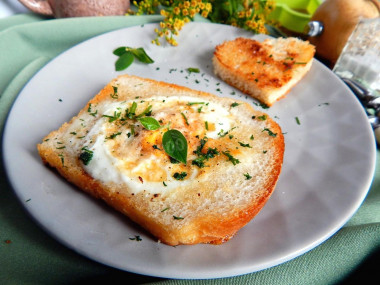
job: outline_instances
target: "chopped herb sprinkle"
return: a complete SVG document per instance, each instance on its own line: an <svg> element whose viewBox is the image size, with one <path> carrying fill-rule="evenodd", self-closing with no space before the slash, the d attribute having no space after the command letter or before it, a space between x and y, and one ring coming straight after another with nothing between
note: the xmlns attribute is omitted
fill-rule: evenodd
<svg viewBox="0 0 380 285"><path fill-rule="evenodd" d="M108 122L110 123L115 121L120 118L121 114L121 112L117 112L115 110L113 116L109 115L104 115L101 117L105 117L109 119Z"/></svg>
<svg viewBox="0 0 380 285"><path fill-rule="evenodd" d="M225 132L223 129L221 129L218 134L220 137L223 137L227 135L228 133L228 131Z"/></svg>
<svg viewBox="0 0 380 285"><path fill-rule="evenodd" d="M132 238L128 238L131 240L140 241L142 241L141 237L139 235L134 235L136 236Z"/></svg>
<svg viewBox="0 0 380 285"><path fill-rule="evenodd" d="M247 173L243 175L247 178L245 179L248 180L252 178L252 176L251 176Z"/></svg>
<svg viewBox="0 0 380 285"><path fill-rule="evenodd" d="M60 158L62 164L64 167L64 158L63 154L58 154L58 155Z"/></svg>
<svg viewBox="0 0 380 285"><path fill-rule="evenodd" d="M278 136L277 135L277 134L273 132L269 129L268 128L264 128L262 132L266 131L267 133L268 131L268 135L274 137Z"/></svg>
<svg viewBox="0 0 380 285"><path fill-rule="evenodd" d="M221 153L225 154L224 155L228 157L228 161L232 162L234 166L235 165L237 164L240 163L240 161L232 156L229 152L230 151L225 151Z"/></svg>
<svg viewBox="0 0 380 285"><path fill-rule="evenodd" d="M205 102L189 102L186 104L190 106L200 104L205 104Z"/></svg>
<svg viewBox="0 0 380 285"><path fill-rule="evenodd" d="M120 133L122 132L116 132L118 133L114 133L107 137L105 138L108 139L113 139L122 134Z"/></svg>
<svg viewBox="0 0 380 285"><path fill-rule="evenodd" d="M199 68L195 68L189 67L191 68L187 68L187 71L190 73L200 73L200 69Z"/></svg>
<svg viewBox="0 0 380 285"><path fill-rule="evenodd" d="M224 131L222 128L218 134L220 137L224 137L225 136L234 129L238 127L234 127L232 128L228 131Z"/></svg>
<svg viewBox="0 0 380 285"><path fill-rule="evenodd" d="M269 106L265 104L260 102L261 103L255 103L256 106L259 106L264 109L269 109Z"/></svg>
<svg viewBox="0 0 380 285"><path fill-rule="evenodd" d="M185 121L186 125L190 125L189 124L188 120L186 116L182 111L181 114Z"/></svg>
<svg viewBox="0 0 380 285"><path fill-rule="evenodd" d="M82 150L81 155L80 153L79 159L85 164L83 165L88 165L91 160L92 160L93 156L93 151L89 150L87 147L83 147Z"/></svg>
<svg viewBox="0 0 380 285"><path fill-rule="evenodd" d="M258 119L263 121L267 119L267 115L263 114L265 115L259 116L258 115Z"/></svg>
<svg viewBox="0 0 380 285"><path fill-rule="evenodd" d="M177 180L184 180L184 179L187 175L187 173L185 172L180 172L182 173L177 172L175 173L174 173L173 177Z"/></svg>
<svg viewBox="0 0 380 285"><path fill-rule="evenodd" d="M240 142L239 141L240 146L245 147L252 148L252 146L250 146L247 142L247 144Z"/></svg>

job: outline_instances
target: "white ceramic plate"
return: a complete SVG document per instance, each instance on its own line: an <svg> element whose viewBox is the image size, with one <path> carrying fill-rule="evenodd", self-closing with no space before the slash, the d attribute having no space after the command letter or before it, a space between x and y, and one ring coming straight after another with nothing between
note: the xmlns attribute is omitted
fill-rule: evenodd
<svg viewBox="0 0 380 285"><path fill-rule="evenodd" d="M179 37L179 47L172 47L167 45L157 46L149 43L155 36L153 31L156 25L152 24L119 30L99 36L73 47L53 60L34 76L19 95L9 115L4 133L3 150L5 166L10 181L21 202L40 225L62 243L76 251L96 261L124 270L141 274L172 278L211 278L232 276L261 270L283 263L315 247L332 235L353 215L367 194L374 171L375 159L375 145L372 131L360 104L344 84L329 70L317 61L313 63L311 70L287 96L266 111L277 120L284 132L286 147L283 168L276 190L264 209L228 243L219 246L209 245L182 246L172 247L158 243L147 233L124 217L101 202L95 200L78 190L41 163L35 146L43 137L76 114L108 81L122 73L128 73L187 86L216 94L248 101L256 106L256 102L224 83L213 75L211 60L214 47L225 40L240 36L253 37L250 33L228 26L200 23L187 24ZM116 58L111 51L120 46L143 47L156 63L149 65L135 63L123 72L115 72L114 63ZM190 74L185 70L190 67L199 68L201 72ZM129 240L139 235L143 241Z"/></svg>

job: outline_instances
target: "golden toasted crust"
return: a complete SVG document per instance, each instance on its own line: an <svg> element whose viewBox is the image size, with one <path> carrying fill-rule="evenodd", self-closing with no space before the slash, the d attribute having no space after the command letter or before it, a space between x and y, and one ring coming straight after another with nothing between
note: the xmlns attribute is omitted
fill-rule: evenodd
<svg viewBox="0 0 380 285"><path fill-rule="evenodd" d="M43 162L54 168L69 181L94 197L101 199L146 229L161 241L169 245L207 243L220 244L232 238L238 230L249 222L262 208L272 193L281 171L284 149L284 139L278 124L262 112L256 111L248 104L175 85L132 76L125 75L117 78L111 82L82 109L79 114L44 138L37 147ZM139 134L130 142L131 146L136 141L136 151L139 155L152 156L161 163L158 171L166 167L194 174L178 184L166 176L167 188L158 182L153 190L148 190L149 182L156 183L150 174L143 171L139 172L141 185L147 185L145 190L137 191L133 184L116 181L107 181L100 177L92 176L90 170L78 159L85 144L81 138L92 131L97 122L104 119L101 107L114 103L133 102L138 95L140 102L153 105L153 117L160 113L165 123L166 116L176 119L169 123L184 133L189 145L187 164L171 164L168 156L162 149L162 130L152 131L139 128ZM197 118L199 109L188 106L188 100L195 102L204 101L229 111L226 117L233 122L227 136L207 140L204 149L217 148L220 154L208 160L205 168L199 168L191 163L192 155L199 145L200 139L208 134L203 121L199 124L193 119ZM157 106L158 99L166 104L172 100L174 108L181 108L187 115L191 123L187 124L167 108ZM113 150L120 152L123 148L124 133L113 140ZM222 151L226 151L241 160L235 166ZM117 99L110 97L116 85L118 89ZM122 131L123 126L112 123L105 123ZM147 148L153 136L156 148ZM211 112L218 111L208 107ZM243 147L242 142L250 144ZM170 188L171 183L178 186ZM204 103L202 111L207 109Z"/></svg>
<svg viewBox="0 0 380 285"><path fill-rule="evenodd" d="M238 38L232 41L228 41L221 44L216 47L213 58L214 72L226 82L247 94L270 106L285 95L306 73L310 69L313 57L315 52L315 48L307 42L294 38L280 39L268 39L263 42L245 38Z"/></svg>

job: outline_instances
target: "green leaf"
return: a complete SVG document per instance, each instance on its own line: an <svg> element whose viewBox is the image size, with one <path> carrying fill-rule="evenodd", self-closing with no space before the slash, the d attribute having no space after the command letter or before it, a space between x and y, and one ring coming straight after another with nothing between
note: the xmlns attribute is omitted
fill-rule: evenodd
<svg viewBox="0 0 380 285"><path fill-rule="evenodd" d="M151 117L141 117L143 118L139 118L138 120L146 129L151 130L156 130L160 128L160 126L159 122L155 119Z"/></svg>
<svg viewBox="0 0 380 285"><path fill-rule="evenodd" d="M114 55L119 56L120 56L127 52L127 47L123 46L121 47L120 47L114 50L113 53Z"/></svg>
<svg viewBox="0 0 380 285"><path fill-rule="evenodd" d="M153 59L150 58L143 48L140 47L140 48L133 49L135 48L130 48L130 52L132 52L135 57L141 62L149 64L152 63L154 63Z"/></svg>
<svg viewBox="0 0 380 285"><path fill-rule="evenodd" d="M187 158L187 152L188 146L187 141L183 134L180 131L173 129L164 133L162 140L163 147L166 153L171 157L185 164L186 164Z"/></svg>
<svg viewBox="0 0 380 285"><path fill-rule="evenodd" d="M116 71L120 71L125 69L131 65L134 60L134 57L132 53L131 52L127 52L125 53L119 57L115 64L115 67Z"/></svg>

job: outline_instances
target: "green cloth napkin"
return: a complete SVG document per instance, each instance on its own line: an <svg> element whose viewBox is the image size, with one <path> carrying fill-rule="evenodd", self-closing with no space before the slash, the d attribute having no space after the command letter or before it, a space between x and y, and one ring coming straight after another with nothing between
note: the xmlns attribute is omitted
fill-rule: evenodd
<svg viewBox="0 0 380 285"><path fill-rule="evenodd" d="M235 277L209 280L174 280L143 276L118 270L98 263L81 256L60 244L47 234L30 218L14 195L5 178L4 169L0 169L0 284L68 284L88 281L118 282L123 281L128 284L304 284L333 284L361 277L357 275L364 270L364 274L376 272L370 270L379 255L372 255L380 249L380 160L377 158L377 169L370 192L359 210L341 230L321 245L297 258L278 266L258 272ZM74 45L99 34L125 27L160 21L160 16L101 17L97 18L48 19L26 14L0 19L0 130L4 126L7 114L19 92L31 77L51 59ZM352 274L358 267L362 269L356 274ZM372 261L363 263L368 258Z"/></svg>

